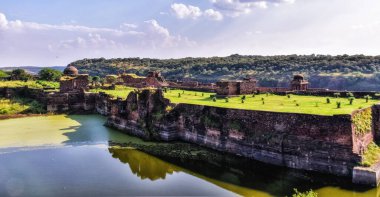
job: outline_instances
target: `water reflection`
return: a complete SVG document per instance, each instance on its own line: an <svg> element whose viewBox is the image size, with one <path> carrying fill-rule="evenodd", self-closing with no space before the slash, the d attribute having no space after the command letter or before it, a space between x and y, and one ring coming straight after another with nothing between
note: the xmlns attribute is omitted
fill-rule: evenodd
<svg viewBox="0 0 380 197"><path fill-rule="evenodd" d="M163 180L169 175L182 172L193 176L236 194L244 196L291 196L294 187L302 191L312 189L318 192L320 196L380 196L377 188L359 187L352 185L350 179L323 174L318 173L306 172L270 166L256 162L243 160L239 162L239 166L234 165L212 164L203 162L180 159L167 159L163 160L140 151L128 148L109 148L108 150L114 158L129 166L132 172L143 180L147 178L152 181L159 180Z"/></svg>
<svg viewBox="0 0 380 197"><path fill-rule="evenodd" d="M5 191L17 191L20 179L25 186L24 193L37 194L28 196L40 196L46 192L46 196L65 196L97 194L98 196L137 195L212 195L224 196L235 194L246 196L291 196L294 187L300 190L316 190L320 196L379 196L379 188L362 188L353 186L350 179L316 173L304 172L277 167L248 160L231 158L221 154L220 159L207 162L187 159L165 158L158 158L133 149L113 148L108 148L108 140L119 142L152 146L166 145L143 141L103 126L104 117L94 115L84 116L60 116L36 117L30 118L0 121L0 153L5 152L10 154L0 154L0 196L4 196ZM51 145L45 150L30 150L30 147ZM94 147L90 144L104 144L103 148ZM29 151L23 152L13 147L21 147ZM55 146L66 147L61 149L51 149ZM90 147L80 146L84 144L91 145Z"/></svg>
<svg viewBox="0 0 380 197"><path fill-rule="evenodd" d="M177 167L161 160L142 152L132 149L109 148L109 152L111 153L113 158L118 158L123 164L128 164L132 172L143 180L148 178L153 181L159 179L165 179L167 174L172 174L181 170Z"/></svg>
<svg viewBox="0 0 380 197"><path fill-rule="evenodd" d="M176 172L183 172L201 179L213 184L219 187L243 196L270 196L267 192L259 191L226 182L220 180L216 180L200 174L196 173L192 171L178 166L162 160L150 155L134 149L128 148L120 148L114 147L108 149L111 154L113 158L120 159L118 160L125 164L128 164L132 172L143 180L147 178L152 181L160 179L164 180L168 176L166 175L171 175ZM221 176L227 179L239 179L232 174L225 173Z"/></svg>

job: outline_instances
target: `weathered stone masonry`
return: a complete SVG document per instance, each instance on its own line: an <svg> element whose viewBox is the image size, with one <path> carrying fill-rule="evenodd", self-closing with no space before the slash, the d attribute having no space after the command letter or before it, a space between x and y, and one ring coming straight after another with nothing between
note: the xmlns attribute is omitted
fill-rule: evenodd
<svg viewBox="0 0 380 197"><path fill-rule="evenodd" d="M16 94L25 94L43 102L53 110L58 110L58 99L68 100L61 103L68 103L65 107L71 111L97 112L108 117L106 125L148 140L170 141L177 140L196 144L213 149L234 154L277 165L300 169L310 170L345 176L351 176L354 169L354 182L367 183L370 175L370 184L377 184L379 172L364 170L356 167L361 160L361 156L368 144L374 140L380 141L380 106L376 105L371 108L358 110L349 115L326 116L290 113L284 113L231 109L185 104L173 104L162 96L162 91L144 90L140 92L131 92L127 99L114 99L105 93L84 93L69 95L64 98L60 97L56 99L41 90L36 90L25 88L0 88L0 96L9 97Z"/></svg>
<svg viewBox="0 0 380 197"><path fill-rule="evenodd" d="M174 105L162 97L162 92L144 91L140 93L131 93L126 100L115 100L108 102L104 100L112 100L104 95L98 95L96 107L101 110L103 114L109 114L106 125L146 139L167 141L178 140L193 143L221 151L243 156L272 164L294 168L317 171L346 176L351 176L353 168L361 161L361 155L363 151L378 131L378 125L377 121L372 122L371 130L362 134L356 134L352 120L354 115L344 115L326 116L302 114L269 112L231 109L185 104ZM379 120L379 108L374 105L372 115L374 120Z"/></svg>

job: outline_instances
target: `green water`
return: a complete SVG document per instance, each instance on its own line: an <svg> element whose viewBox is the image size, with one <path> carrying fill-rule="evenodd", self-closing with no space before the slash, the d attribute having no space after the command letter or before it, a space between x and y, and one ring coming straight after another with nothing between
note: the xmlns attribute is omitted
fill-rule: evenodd
<svg viewBox="0 0 380 197"><path fill-rule="evenodd" d="M290 196L294 187L300 190L314 189L321 196L379 196L380 191L376 188L357 188L350 184L350 180L316 173L303 172L270 166L255 162L239 166L233 166L213 164L197 161L158 158L131 148L108 147L108 141L141 143L151 145L156 144L125 135L117 131L103 127L104 117L94 115L86 116L60 116L35 117L0 121L0 196L142 196L177 196L181 195L192 196L234 196L238 195L251 196Z"/></svg>

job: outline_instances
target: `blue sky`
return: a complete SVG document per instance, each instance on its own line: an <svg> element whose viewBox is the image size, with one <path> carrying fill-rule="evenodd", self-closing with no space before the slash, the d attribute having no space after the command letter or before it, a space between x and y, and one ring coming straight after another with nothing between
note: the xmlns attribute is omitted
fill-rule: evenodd
<svg viewBox="0 0 380 197"><path fill-rule="evenodd" d="M78 59L100 57L110 58L115 57L137 57L174 58L192 56L226 56L234 53L256 55L299 54L356 54L379 55L380 47L380 1L376 0L186 0L61 0L0 0L0 66L14 66L31 65L40 66L65 65Z"/></svg>

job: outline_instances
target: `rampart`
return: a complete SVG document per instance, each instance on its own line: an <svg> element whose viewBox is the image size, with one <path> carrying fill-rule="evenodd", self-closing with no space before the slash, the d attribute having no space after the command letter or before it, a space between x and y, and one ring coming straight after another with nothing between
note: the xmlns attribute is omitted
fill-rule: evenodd
<svg viewBox="0 0 380 197"><path fill-rule="evenodd" d="M160 91L155 92L146 90L139 93L132 92L126 100L115 100L107 102L110 98L103 95L97 103L104 103L98 109L104 114L108 114L108 119L106 125L116 128L129 134L135 135L150 140L161 140L166 141L179 140L196 144L217 150L243 156L267 163L294 168L323 172L338 175L351 176L353 168L361 161L361 156L366 147L379 133L378 122L379 118L380 106L355 111L352 115L342 115L326 116L290 113L282 113L231 109L185 104L172 105L168 100L164 99ZM370 126L364 127L354 120L356 116L358 120L369 117L362 114L369 111L371 115ZM357 131L360 126L361 130Z"/></svg>
<svg viewBox="0 0 380 197"><path fill-rule="evenodd" d="M126 99L115 98L103 93L85 93L75 94L59 93L51 94L38 90L33 90L26 88L11 89L7 88L0 88L0 96L10 96L16 93L20 94L26 91L31 96L44 102L53 111L58 111L60 102L68 105L60 106L62 110L93 112L97 112L108 117L106 125L147 140L170 141L177 140L192 143L220 151L242 156L271 164L293 168L316 171L344 176L350 176L359 174L358 169L354 169L362 159L362 155L369 143L375 140L380 141L380 105L355 111L351 114L328 116L304 114L271 112L221 108L207 106L184 104L172 104L169 100L164 98L161 90L145 90L131 92Z"/></svg>

